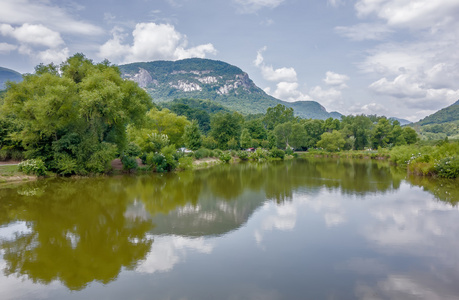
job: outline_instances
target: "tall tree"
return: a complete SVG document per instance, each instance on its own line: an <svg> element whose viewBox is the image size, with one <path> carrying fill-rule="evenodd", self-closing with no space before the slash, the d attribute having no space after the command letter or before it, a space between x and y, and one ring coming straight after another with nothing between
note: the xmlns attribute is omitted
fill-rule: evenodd
<svg viewBox="0 0 459 300"><path fill-rule="evenodd" d="M217 143L219 149L227 149L229 140L230 141L233 137L238 144L239 140L241 134L243 118L240 114L235 112L236 113L219 113L213 116L211 120L211 127L210 136L214 138Z"/></svg>
<svg viewBox="0 0 459 300"><path fill-rule="evenodd" d="M70 172L76 173L99 172L104 171L114 154L122 151L127 143L125 131L127 124L142 122L145 112L153 105L148 94L134 83L122 79L118 68L105 61L96 65L82 54L76 54L62 64L58 73L55 65L38 65L34 74L26 75L21 83L9 83L1 111L4 118L15 120L17 130L9 135L24 148L28 158L42 158L50 168L59 172L66 166L72 166Z"/></svg>
<svg viewBox="0 0 459 300"><path fill-rule="evenodd" d="M193 150L198 150L202 145L202 138L198 123L195 119L189 125L185 126L185 128L183 138L184 143L187 148Z"/></svg>
<svg viewBox="0 0 459 300"><path fill-rule="evenodd" d="M293 108L288 108L281 104L279 104L274 107L272 107L268 108L264 118L263 117L263 122L268 130L272 130L279 124L281 124L292 121L296 118L294 116L294 112Z"/></svg>

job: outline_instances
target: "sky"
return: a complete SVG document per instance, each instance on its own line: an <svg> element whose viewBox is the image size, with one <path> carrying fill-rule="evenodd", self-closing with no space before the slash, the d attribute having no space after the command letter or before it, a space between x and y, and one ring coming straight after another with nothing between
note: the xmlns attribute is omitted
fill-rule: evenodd
<svg viewBox="0 0 459 300"><path fill-rule="evenodd" d="M196 57L220 60L241 68L261 88L271 95L285 101L313 100L319 102L329 111L338 111L344 114L377 114L417 121L459 100L459 0L199 0L129 0L78 0L0 0L0 66L12 69L22 73L31 73L39 63L60 63L75 53L82 53L96 62L106 59L115 64L161 60L175 60Z"/></svg>

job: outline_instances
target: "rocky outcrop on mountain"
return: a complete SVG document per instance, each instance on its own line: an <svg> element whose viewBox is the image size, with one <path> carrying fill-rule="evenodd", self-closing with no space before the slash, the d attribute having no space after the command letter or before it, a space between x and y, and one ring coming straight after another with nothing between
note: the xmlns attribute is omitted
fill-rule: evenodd
<svg viewBox="0 0 459 300"><path fill-rule="evenodd" d="M305 118L317 118L324 119L341 115L339 113L332 115L325 110L319 103L313 101L285 102L270 96L254 84L247 74L237 67L221 61L195 58L176 61L160 61L135 63L119 66L123 77L136 82L150 94L155 102L168 102L180 98L190 98L214 101L231 109L245 114L256 113L265 113L267 108L282 104L288 107L294 107L296 115Z"/></svg>

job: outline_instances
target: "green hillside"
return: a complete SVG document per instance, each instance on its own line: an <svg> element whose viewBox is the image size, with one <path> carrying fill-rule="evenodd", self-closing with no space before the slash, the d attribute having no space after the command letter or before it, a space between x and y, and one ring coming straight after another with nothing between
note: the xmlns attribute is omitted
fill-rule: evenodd
<svg viewBox="0 0 459 300"><path fill-rule="evenodd" d="M338 116L341 114L329 114L319 103L312 101L304 101L291 103L282 101L266 94L263 90L256 86L246 73L237 67L221 61L195 58L176 61L161 61L133 63L119 66L123 77L134 81L147 90L156 102L169 102L175 99L187 98L211 100L232 110L247 114L265 113L268 107L273 107L280 103L288 107L293 107L297 116L305 118L314 118L325 119Z"/></svg>
<svg viewBox="0 0 459 300"><path fill-rule="evenodd" d="M1 67L0 68L0 90L5 88L5 83L8 81L15 81L15 82L23 80L22 79L22 75L19 73L13 70Z"/></svg>
<svg viewBox="0 0 459 300"><path fill-rule="evenodd" d="M443 139L447 137L453 139L459 139L459 100L451 105L438 111L435 113L426 117L418 122L411 125L420 133L422 138L426 140L434 140Z"/></svg>

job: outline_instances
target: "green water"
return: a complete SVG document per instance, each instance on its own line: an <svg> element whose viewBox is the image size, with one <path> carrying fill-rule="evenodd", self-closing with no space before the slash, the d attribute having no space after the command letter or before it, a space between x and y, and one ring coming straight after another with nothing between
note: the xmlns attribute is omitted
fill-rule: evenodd
<svg viewBox="0 0 459 300"><path fill-rule="evenodd" d="M298 160L260 164L226 165L194 172L81 179L53 179L0 187L0 299L459 299L459 211L456 203L459 199L459 181L406 178L405 173L384 162L330 160Z"/></svg>

